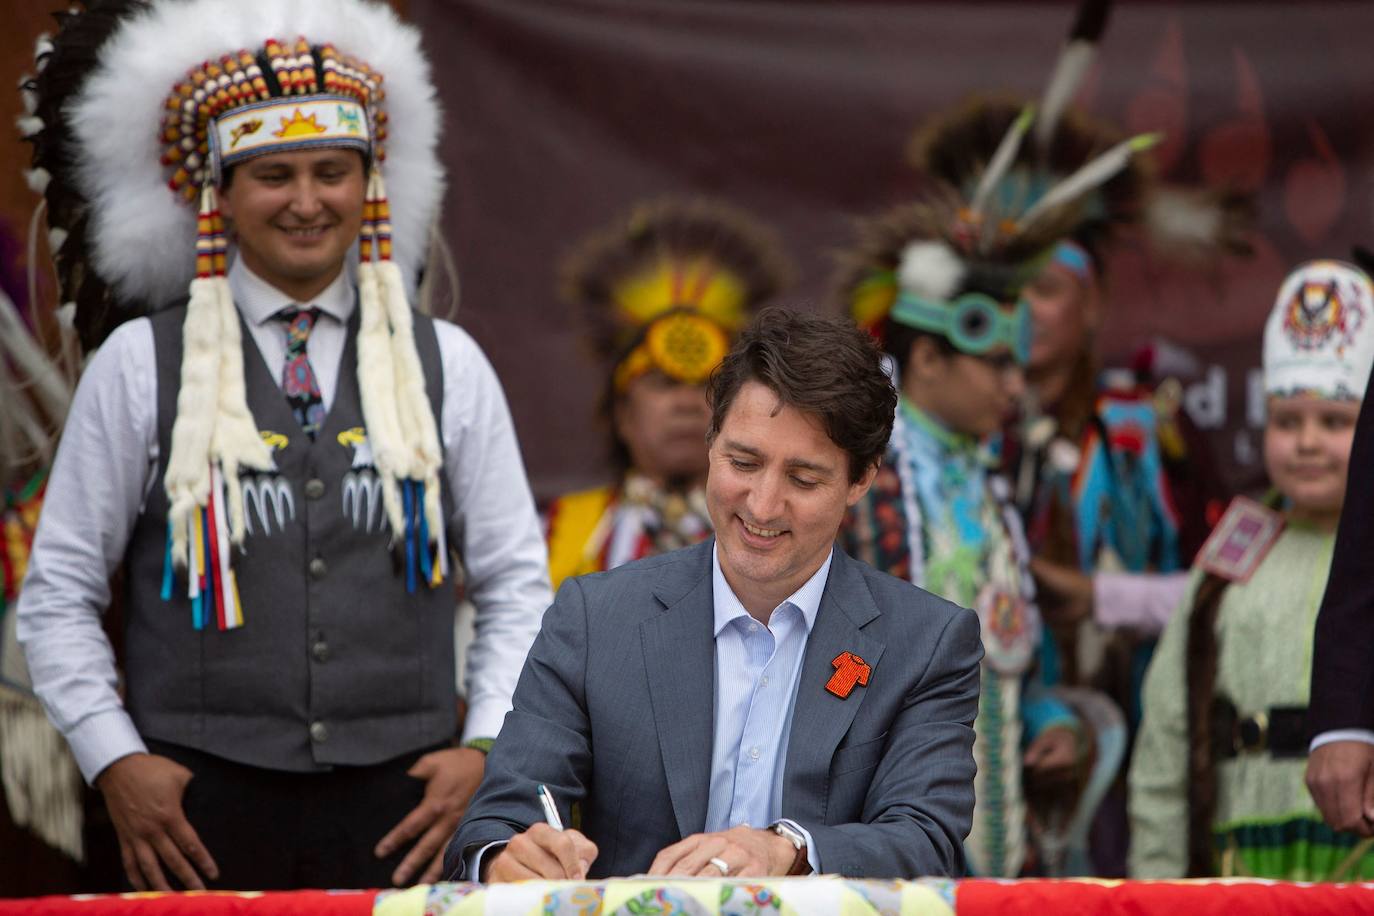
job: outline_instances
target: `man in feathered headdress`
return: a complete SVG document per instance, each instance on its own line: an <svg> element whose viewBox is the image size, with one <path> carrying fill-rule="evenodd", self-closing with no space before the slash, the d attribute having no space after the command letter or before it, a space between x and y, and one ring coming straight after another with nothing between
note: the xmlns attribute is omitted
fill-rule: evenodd
<svg viewBox="0 0 1374 916"><path fill-rule="evenodd" d="M565 297L585 309L597 355L610 367L601 407L611 427L613 464L619 478L612 484L561 496L549 509L548 528L551 576L555 590L565 577L614 568L626 562L686 546L705 538L712 531L703 492L707 466L706 432L710 423L704 384L753 310L777 293L787 271L775 242L745 214L723 205L700 200L666 199L642 204L608 230L586 241L563 265Z"/></svg>
<svg viewBox="0 0 1374 916"><path fill-rule="evenodd" d="M449 837L483 771L484 753L509 707L516 676L550 598L537 519L501 387L475 343L457 327L413 313L407 298L443 182L435 151L439 112L418 35L383 5L362 0L123 0L64 15L57 38L42 45L25 130L36 147L31 183L44 193L58 273L88 348L127 315L93 356L77 392L53 471L20 605L20 631L38 694L73 749L84 776L103 792L119 835L126 874L136 887L202 887L364 886L437 876L436 852ZM477 615L461 734L457 729L451 561L458 556ZM125 684L122 696L100 623L112 571L123 566L126 592Z"/></svg>

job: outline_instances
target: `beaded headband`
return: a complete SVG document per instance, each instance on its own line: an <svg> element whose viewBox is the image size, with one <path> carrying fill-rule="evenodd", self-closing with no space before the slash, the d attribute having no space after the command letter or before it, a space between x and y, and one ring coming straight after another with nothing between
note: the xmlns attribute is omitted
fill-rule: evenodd
<svg viewBox="0 0 1374 916"><path fill-rule="evenodd" d="M160 138L167 144L161 163L172 170L168 185L191 202L207 183L218 184L224 169L252 157L276 152L322 147L351 147L378 161L385 159L386 116L380 75L363 62L339 53L332 45L325 45L317 52L324 75L317 73L315 52L303 36L290 48L271 38L257 55L243 49L193 68L168 97ZM273 93L268 80L279 90Z"/></svg>

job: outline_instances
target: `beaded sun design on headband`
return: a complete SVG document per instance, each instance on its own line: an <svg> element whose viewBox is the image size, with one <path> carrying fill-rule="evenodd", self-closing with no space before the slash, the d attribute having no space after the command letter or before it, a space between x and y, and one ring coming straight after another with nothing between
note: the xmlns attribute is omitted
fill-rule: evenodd
<svg viewBox="0 0 1374 916"><path fill-rule="evenodd" d="M758 305L776 294L789 272L775 239L743 212L723 204L699 200L664 199L640 205L628 217L584 244L565 262L563 272L565 298L582 305L592 326L594 343L599 355L615 365L612 383L617 394L644 373L655 370L684 384L703 384L728 351L732 339Z"/></svg>

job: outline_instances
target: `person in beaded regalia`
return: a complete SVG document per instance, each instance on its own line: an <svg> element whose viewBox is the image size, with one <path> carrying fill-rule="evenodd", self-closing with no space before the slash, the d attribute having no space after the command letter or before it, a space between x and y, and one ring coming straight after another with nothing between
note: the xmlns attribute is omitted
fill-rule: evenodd
<svg viewBox="0 0 1374 916"><path fill-rule="evenodd" d="M1045 639L1030 567L1030 551L1009 485L998 473L997 441L1025 390L1033 331L1024 289L1050 262L1060 241L1083 223L1156 136L1123 137L1110 146L1078 145L1046 163L1035 150L1054 136L1105 22L1105 4L1088 2L1080 10L1068 43L1040 106L1011 107L1009 117L988 119L992 104L982 99L932 119L918 134L914 154L929 184L917 200L866 222L846 258L838 285L839 298L854 320L874 333L892 361L901 398L889 452L867 497L854 507L841 538L852 555L979 612L986 651L975 750L979 764L974 825L966 846L973 873L986 876L1088 870L1086 828L1119 763L1120 746L1104 751L1076 708L1051 691L1038 666ZM1027 807L1028 787L1051 799L1035 829L1043 843L1033 845ZM1119 720L1109 701L1094 694L1089 704L1104 707Z"/></svg>
<svg viewBox="0 0 1374 916"><path fill-rule="evenodd" d="M704 384L754 310L777 294L789 271L775 239L743 212L715 201L687 198L666 198L642 203L608 229L583 242L563 263L563 295L583 310L596 356L609 367L600 410L611 431L611 457L617 478L613 483L560 496L549 508L547 526L553 588L569 576L600 571L701 541L712 532L703 489L707 468L706 432L710 423Z"/></svg>
<svg viewBox="0 0 1374 916"><path fill-rule="evenodd" d="M29 182L44 194L59 279L89 357L54 463L18 609L18 630L37 694L110 811L128 880L136 889L376 886L438 878L441 851L477 785L550 593L537 517L501 386L475 342L456 326L413 312L409 298L427 231L442 196L437 104L418 34L384 4L357 0L117 0L67 12L26 88L37 102L22 126L36 149ZM477 614L460 725L453 637L458 565ZM113 572L123 570L125 621L122 691L100 622Z"/></svg>
<svg viewBox="0 0 1374 916"><path fill-rule="evenodd" d="M1070 708L1050 697L1026 693L1041 629L1021 526L984 443L1012 410L1024 382L1020 366L1030 336L1025 304L1016 305L1019 286L1032 273L1034 258L1054 238L1026 235L1024 247L1010 246L999 256L974 258L957 247L958 210L939 199L905 206L868 224L841 283L841 293L858 323L873 332L894 364L901 399L889 448L870 493L855 506L841 531L840 543L851 555L979 613L985 650L975 744L976 773L974 825L965 846L973 875L1015 878L1027 864L1026 809L1022 787L1023 741L1027 766L1041 766L1047 774L1072 770L1080 758L1080 728Z"/></svg>
<svg viewBox="0 0 1374 916"><path fill-rule="evenodd" d="M1093 345L1110 307L1109 257L1118 245L1146 243L1153 256L1193 268L1248 250L1244 236L1252 216L1249 198L1224 188L1202 189L1173 185L1159 177L1149 151L1142 149L1120 168L1082 193L1072 217L1023 291L1034 328L1017 413L1002 429L998 458L1026 533L1044 626L1038 676L1048 685L1103 692L1125 715L1127 745L1139 718L1139 686L1155 640L1187 581L1184 569L1226 503L1207 449L1182 408L1181 383L1154 376L1159 364L1142 360L1137 370L1104 369ZM1038 100L1035 121L987 196L1004 204L1034 199L1097 155L1128 140L1122 131L1071 106L1109 20L1109 2L1083 0L1050 82ZM980 96L922 126L910 148L910 160L922 174L971 194L983 180L984 164L1032 100L1018 94ZM1125 787L1121 780L1111 786L1093 829L1091 873L1109 876L1125 874Z"/></svg>

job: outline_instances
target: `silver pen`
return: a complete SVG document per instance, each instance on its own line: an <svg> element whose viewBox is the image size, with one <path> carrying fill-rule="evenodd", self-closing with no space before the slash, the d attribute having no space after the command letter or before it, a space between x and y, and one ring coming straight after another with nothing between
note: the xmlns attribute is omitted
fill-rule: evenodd
<svg viewBox="0 0 1374 916"><path fill-rule="evenodd" d="M537 793L542 806L546 823L556 831L563 831L564 827L550 791L545 784L538 784Z"/></svg>

